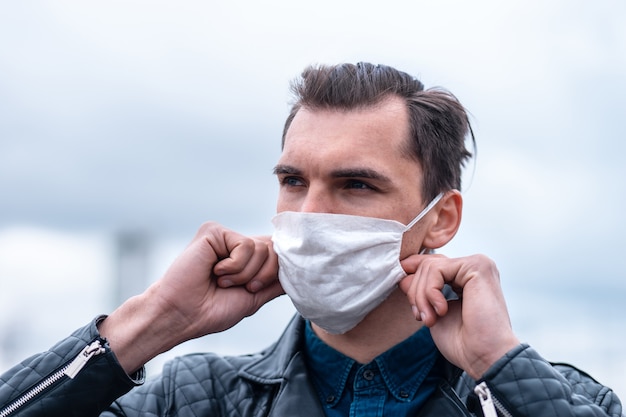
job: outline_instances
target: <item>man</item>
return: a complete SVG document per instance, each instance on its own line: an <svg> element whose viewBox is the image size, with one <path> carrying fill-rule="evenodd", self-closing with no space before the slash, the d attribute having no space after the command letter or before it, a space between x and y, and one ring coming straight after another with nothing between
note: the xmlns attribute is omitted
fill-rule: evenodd
<svg viewBox="0 0 626 417"><path fill-rule="evenodd" d="M450 93L424 89L420 82L394 68L364 64L308 68L294 85L297 100L287 120L283 136L283 151L275 169L280 189L273 237L247 238L213 223L206 223L164 276L144 293L127 301L108 317L100 318L43 354L27 360L2 377L0 416L16 415L223 416L481 416L621 416L621 404L613 392L571 366L552 366L528 346L520 343L512 331L495 264L485 256L450 259L432 252L453 239L461 220L460 174L469 153L464 144L470 129L464 109ZM220 357L209 354L192 355L169 362L160 378L144 383L142 367L148 360L186 340L227 329L285 291L299 311L277 343L262 353L240 357Z"/></svg>

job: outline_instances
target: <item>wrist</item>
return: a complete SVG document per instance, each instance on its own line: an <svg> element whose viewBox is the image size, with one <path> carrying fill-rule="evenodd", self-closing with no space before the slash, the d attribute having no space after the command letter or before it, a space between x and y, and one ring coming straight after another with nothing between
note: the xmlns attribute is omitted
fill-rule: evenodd
<svg viewBox="0 0 626 417"><path fill-rule="evenodd" d="M171 330L177 327L173 323L169 323L171 317L164 310L149 300L146 296L142 294L129 299L119 307L110 315L98 324L98 329L102 337L106 338L123 369L130 375L154 357L170 349L183 341L180 334Z"/></svg>
<svg viewBox="0 0 626 417"><path fill-rule="evenodd" d="M474 380L478 380L482 379L492 366L504 357L512 350L519 346L521 341L514 337L506 342L508 343L503 343L492 349L489 353L484 355L478 360L474 362L472 367L467 372Z"/></svg>

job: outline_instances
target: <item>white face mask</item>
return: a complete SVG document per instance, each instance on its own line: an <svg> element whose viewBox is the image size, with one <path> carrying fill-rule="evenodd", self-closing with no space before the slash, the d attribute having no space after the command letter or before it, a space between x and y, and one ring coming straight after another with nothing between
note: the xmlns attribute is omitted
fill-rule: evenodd
<svg viewBox="0 0 626 417"><path fill-rule="evenodd" d="M272 237L274 249L278 256L280 283L300 314L328 332L338 334L344 333L352 329L370 312L384 301L406 274L400 263L400 255L403 234L416 224L443 197L441 193L407 225L391 220L340 214L297 212L281 212L272 219L275 229Z"/></svg>

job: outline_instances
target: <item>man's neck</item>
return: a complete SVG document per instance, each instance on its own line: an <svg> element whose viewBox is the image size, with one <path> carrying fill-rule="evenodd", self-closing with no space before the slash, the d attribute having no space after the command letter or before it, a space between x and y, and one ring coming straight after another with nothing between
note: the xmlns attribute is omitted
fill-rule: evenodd
<svg viewBox="0 0 626 417"><path fill-rule="evenodd" d="M422 327L422 323L417 321L414 317L410 306L404 293L397 288L382 304L370 313L353 329L343 334L330 334L312 323L312 328L321 340L338 351L360 363L368 363L381 354L409 337Z"/></svg>

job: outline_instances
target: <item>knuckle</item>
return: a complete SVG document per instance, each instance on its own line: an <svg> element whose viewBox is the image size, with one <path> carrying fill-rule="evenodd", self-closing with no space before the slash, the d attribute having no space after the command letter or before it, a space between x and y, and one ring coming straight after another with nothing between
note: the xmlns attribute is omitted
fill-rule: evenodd
<svg viewBox="0 0 626 417"><path fill-rule="evenodd" d="M495 269L496 267L495 261L489 257L483 254L477 254L472 256L473 260L473 263L486 269Z"/></svg>
<svg viewBox="0 0 626 417"><path fill-rule="evenodd" d="M477 254L472 257L473 259L474 268L478 271L482 271L481 275L485 275L485 276L499 281L499 274L497 266L494 260L487 256L483 254Z"/></svg>
<svg viewBox="0 0 626 417"><path fill-rule="evenodd" d="M206 221L200 226L199 231L203 231L214 230L221 227L217 222L213 221Z"/></svg>

